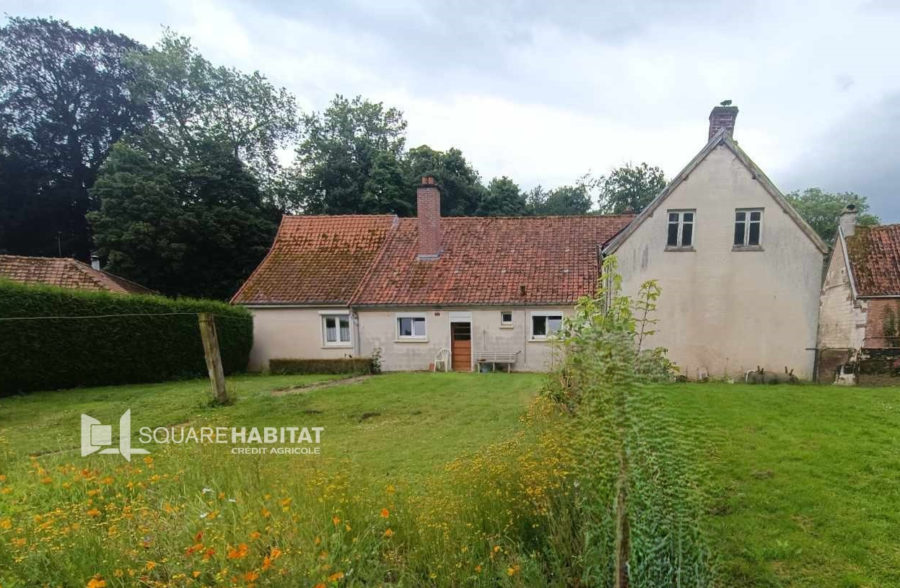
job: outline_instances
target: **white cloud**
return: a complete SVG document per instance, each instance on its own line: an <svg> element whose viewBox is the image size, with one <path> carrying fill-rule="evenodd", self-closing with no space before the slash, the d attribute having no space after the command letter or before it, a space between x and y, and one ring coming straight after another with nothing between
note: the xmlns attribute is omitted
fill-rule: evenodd
<svg viewBox="0 0 900 588"><path fill-rule="evenodd" d="M741 108L735 137L784 190L818 184L827 189L850 189L858 177L885 220L900 220L900 206L893 204L894 180L886 165L870 166L867 137L880 141L900 130L896 115L872 116L873 111L899 107L900 71L893 62L900 51L900 14L891 3L760 2L756 3L682 2L619 3L434 3L412 0L385 2L277 3L203 0L126 3L101 0L88 4L57 1L5 2L4 11L15 15L56 15L80 25L101 25L152 43L163 24L190 36L208 59L247 70L257 69L294 92L303 109L323 109L335 93L360 94L402 108L408 117L410 146L427 143L436 148L459 147L485 178L507 174L524 186L565 184L590 169L599 174L625 161L646 161L674 174L702 147L710 107L728 97ZM865 126L877 117L879 129ZM853 141L842 140L853 127Z"/></svg>

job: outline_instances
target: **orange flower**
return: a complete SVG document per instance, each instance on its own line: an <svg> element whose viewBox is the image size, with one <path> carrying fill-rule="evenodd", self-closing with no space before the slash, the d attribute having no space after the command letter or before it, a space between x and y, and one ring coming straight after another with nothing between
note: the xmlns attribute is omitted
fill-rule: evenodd
<svg viewBox="0 0 900 588"><path fill-rule="evenodd" d="M201 542L203 535L203 531L201 530L202 531L198 531L194 537L195 544Z"/></svg>
<svg viewBox="0 0 900 588"><path fill-rule="evenodd" d="M317 583L314 588L327 588L326 584L319 582L321 583Z"/></svg>
<svg viewBox="0 0 900 588"><path fill-rule="evenodd" d="M195 578L199 577L201 575L201 571L197 570L196 570L192 572L192 576Z"/></svg>
<svg viewBox="0 0 900 588"><path fill-rule="evenodd" d="M241 543L240 545L235 548L232 548L229 550L227 555L228 559L239 559L247 556L248 551L248 547L245 543Z"/></svg>
<svg viewBox="0 0 900 588"><path fill-rule="evenodd" d="M52 483L52 478L49 477L49 476L41 478L41 483L44 484L48 484Z"/></svg>
<svg viewBox="0 0 900 588"><path fill-rule="evenodd" d="M215 549L211 548L208 548L205 552L203 558L204 562L210 560L212 556L216 553Z"/></svg>
<svg viewBox="0 0 900 588"><path fill-rule="evenodd" d="M87 584L87 588L104 588L107 586L106 581L102 579L103 578L98 575L90 579Z"/></svg>
<svg viewBox="0 0 900 588"><path fill-rule="evenodd" d="M514 565L516 566L509 567L507 570L507 575L511 577L515 575L520 570L520 566L518 565Z"/></svg>
<svg viewBox="0 0 900 588"><path fill-rule="evenodd" d="M262 570L265 571L271 568L272 566L272 559L268 555L264 557L264 558L262 566Z"/></svg>
<svg viewBox="0 0 900 588"><path fill-rule="evenodd" d="M390 514L389 510L387 508L383 508L380 514L381 518L388 518Z"/></svg>
<svg viewBox="0 0 900 588"><path fill-rule="evenodd" d="M393 536L393 532L389 527L384 533L384 537L389 538L390 538Z"/></svg>
<svg viewBox="0 0 900 588"><path fill-rule="evenodd" d="M341 520L338 516L334 515L332 519L333 525L336 526L340 524Z"/></svg>
<svg viewBox="0 0 900 588"><path fill-rule="evenodd" d="M480 573L482 570L482 566L479 564L474 567L476 573Z"/></svg>
<svg viewBox="0 0 900 588"><path fill-rule="evenodd" d="M250 571L246 573L245 573L243 577L246 582L252 582L256 581L259 577L259 573L255 571Z"/></svg>
<svg viewBox="0 0 900 588"><path fill-rule="evenodd" d="M259 538L262 535L257 531L255 531L250 534L250 536L251 540L255 540Z"/></svg>
<svg viewBox="0 0 900 588"><path fill-rule="evenodd" d="M102 512L95 508L92 508L86 512L86 514L92 517L96 517L100 516L101 513Z"/></svg>
<svg viewBox="0 0 900 588"><path fill-rule="evenodd" d="M328 577L328 581L331 582L336 582L344 578L344 573L340 571L338 571Z"/></svg>
<svg viewBox="0 0 900 588"><path fill-rule="evenodd" d="M147 561L145 565L145 570L150 571L157 567L157 563L153 561Z"/></svg>
<svg viewBox="0 0 900 588"><path fill-rule="evenodd" d="M263 518L269 518L270 514L271 514L269 510L264 507L261 510L261 514Z"/></svg>
<svg viewBox="0 0 900 588"><path fill-rule="evenodd" d="M271 550L270 554L273 560L277 559L281 556L283 552L279 548L275 547L274 546Z"/></svg>

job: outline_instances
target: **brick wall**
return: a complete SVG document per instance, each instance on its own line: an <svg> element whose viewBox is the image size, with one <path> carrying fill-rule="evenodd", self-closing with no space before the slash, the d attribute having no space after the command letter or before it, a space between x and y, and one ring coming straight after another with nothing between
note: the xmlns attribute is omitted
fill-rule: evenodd
<svg viewBox="0 0 900 588"><path fill-rule="evenodd" d="M440 222L441 218L440 211L440 193L433 177L422 177L422 183L417 190L417 208L418 236L419 244L418 253L420 257L434 257L439 255L442 239Z"/></svg>
<svg viewBox="0 0 900 588"><path fill-rule="evenodd" d="M884 331L886 325L892 313L896 324L900 327L900 298L891 298L889 299L869 299L867 316L865 341L863 347L868 348L887 348L900 346L900 340L895 332L893 337L888 336Z"/></svg>

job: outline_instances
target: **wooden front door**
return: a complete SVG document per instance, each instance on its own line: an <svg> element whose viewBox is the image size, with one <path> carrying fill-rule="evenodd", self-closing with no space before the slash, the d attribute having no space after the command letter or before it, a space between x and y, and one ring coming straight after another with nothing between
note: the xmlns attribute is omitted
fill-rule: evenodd
<svg viewBox="0 0 900 588"><path fill-rule="evenodd" d="M451 323L451 367L453 371L471 371L471 323Z"/></svg>

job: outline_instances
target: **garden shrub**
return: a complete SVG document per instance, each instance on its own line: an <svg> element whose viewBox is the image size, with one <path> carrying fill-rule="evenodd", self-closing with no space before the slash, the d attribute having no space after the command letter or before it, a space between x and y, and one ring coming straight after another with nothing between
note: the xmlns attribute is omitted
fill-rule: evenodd
<svg viewBox="0 0 900 588"><path fill-rule="evenodd" d="M705 586L713 583L709 551L699 523L703 512L693 457L693 440L684 434L677 421L666 416L659 396L675 374L675 366L667 359L665 348L644 349L645 338L654 334L656 302L661 292L655 281L644 282L635 300L623 295L614 256L604 260L602 282L595 296L580 299L573 316L565 322L560 338L564 362L551 377L547 396L566 408L573 420L573 440L578 458L575 468L578 492L576 500L584 543L580 559L580 583L593 586L657 586L664 585Z"/></svg>
<svg viewBox="0 0 900 588"><path fill-rule="evenodd" d="M372 358L339 358L337 359L270 359L269 364L269 371L273 374L361 374L378 373Z"/></svg>
<svg viewBox="0 0 900 588"><path fill-rule="evenodd" d="M182 378L202 377L207 374L197 312L214 313L223 366L226 374L245 370L252 344L252 317L246 309L208 300L182 299L175 300L152 295L127 295L19 284L0 280L0 394L74 387L153 382Z"/></svg>

